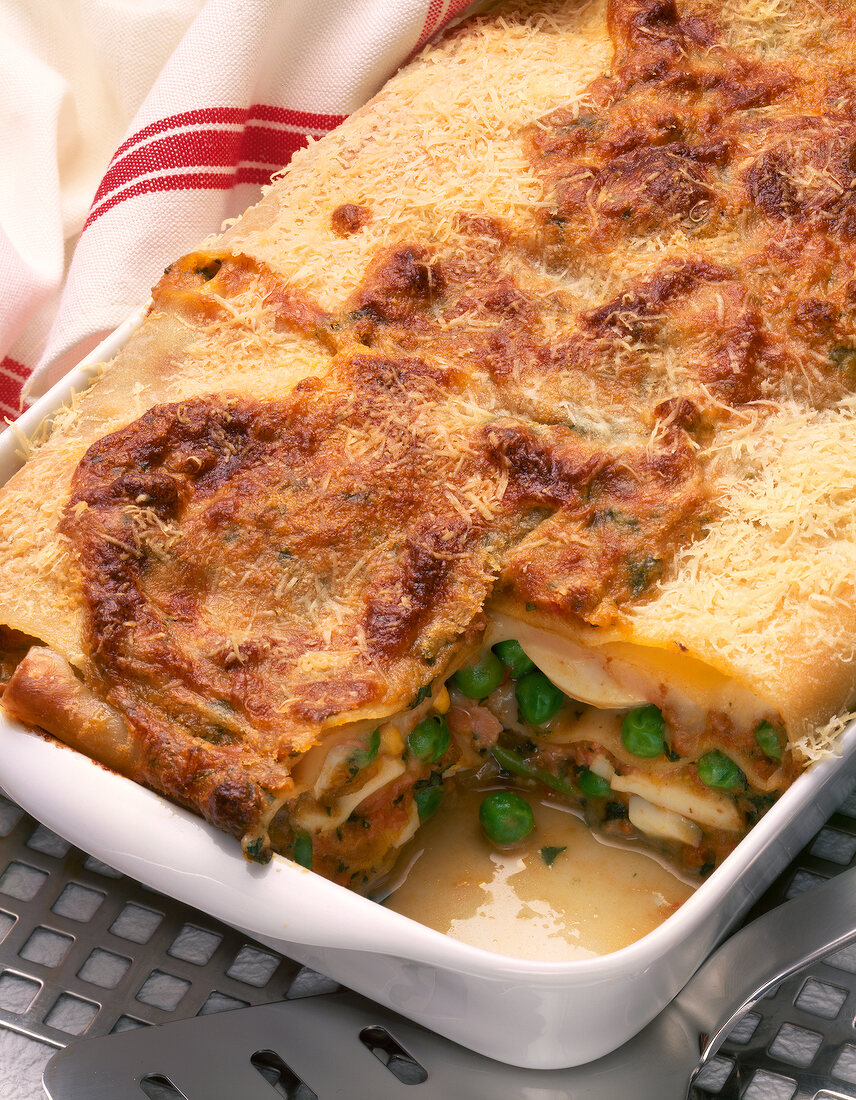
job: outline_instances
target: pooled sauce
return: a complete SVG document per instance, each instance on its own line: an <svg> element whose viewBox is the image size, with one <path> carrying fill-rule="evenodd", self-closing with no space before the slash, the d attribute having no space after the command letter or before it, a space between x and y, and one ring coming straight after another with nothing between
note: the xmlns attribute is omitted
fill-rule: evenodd
<svg viewBox="0 0 856 1100"><path fill-rule="evenodd" d="M667 918L693 892L693 888L645 852L602 842L581 820L568 811L528 795L536 826L524 843L511 850L499 850L484 838L478 820L479 805L486 792L460 788L446 792L441 810L420 828L405 879L384 902L389 908L462 941L510 956L543 961L564 961L602 955L637 941Z"/></svg>

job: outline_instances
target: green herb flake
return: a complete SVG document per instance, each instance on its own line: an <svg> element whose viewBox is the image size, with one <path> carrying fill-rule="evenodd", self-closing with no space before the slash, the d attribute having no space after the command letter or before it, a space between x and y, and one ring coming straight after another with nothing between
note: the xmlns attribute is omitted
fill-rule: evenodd
<svg viewBox="0 0 856 1100"><path fill-rule="evenodd" d="M215 258L207 264L203 266L197 266L195 269L195 274L202 277L207 281L211 280L219 271L222 265L222 260Z"/></svg>
<svg viewBox="0 0 856 1100"><path fill-rule="evenodd" d="M639 523L637 518L619 509L613 508L606 508L592 513L589 523L590 528L609 524L618 527L622 527L632 529L638 529Z"/></svg>
<svg viewBox="0 0 856 1100"><path fill-rule="evenodd" d="M429 682L428 684L421 686L411 700L408 709L414 709L422 703L427 698L431 695L432 689L432 684Z"/></svg>
<svg viewBox="0 0 856 1100"><path fill-rule="evenodd" d="M569 781L525 760L517 753L494 745L492 755L503 770L508 773L535 780L554 790L567 795L576 797L577 792Z"/></svg>
<svg viewBox="0 0 856 1100"><path fill-rule="evenodd" d="M311 869L313 860L313 844L312 837L306 833L300 833L295 837L293 849L293 858L295 862L307 869Z"/></svg>
<svg viewBox="0 0 856 1100"><path fill-rule="evenodd" d="M377 755L380 743L380 728L374 730L370 736L365 748L357 749L351 756L348 761L349 770L352 776L358 771L374 761Z"/></svg>
<svg viewBox="0 0 856 1100"><path fill-rule="evenodd" d="M748 795L747 798L751 805L757 817L761 816L769 810L776 800L776 794L773 792L769 793Z"/></svg>
<svg viewBox="0 0 856 1100"><path fill-rule="evenodd" d="M207 742L214 745L229 745L234 743L236 739L232 732L220 724L212 724L199 730L196 735Z"/></svg>
<svg viewBox="0 0 856 1100"><path fill-rule="evenodd" d="M659 578L662 572L662 561L658 558L647 556L638 560L630 559L627 566L629 583L634 596L638 596L655 580Z"/></svg>
<svg viewBox="0 0 856 1100"><path fill-rule="evenodd" d="M565 851L567 846L545 846L540 849L540 854L546 866L551 867L558 856Z"/></svg>
<svg viewBox="0 0 856 1100"><path fill-rule="evenodd" d="M829 357L832 363L840 370L848 373L856 370L856 348L849 347L845 345L837 345L832 348L829 353Z"/></svg>
<svg viewBox="0 0 856 1100"><path fill-rule="evenodd" d="M247 843L244 850L248 859L255 861L260 861L263 845L263 837L257 837Z"/></svg>

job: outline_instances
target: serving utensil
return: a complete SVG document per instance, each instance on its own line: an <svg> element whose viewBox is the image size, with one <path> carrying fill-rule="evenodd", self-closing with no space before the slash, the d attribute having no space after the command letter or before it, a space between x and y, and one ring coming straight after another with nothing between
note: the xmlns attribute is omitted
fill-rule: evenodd
<svg viewBox="0 0 856 1100"><path fill-rule="evenodd" d="M738 931L711 955L680 993L641 1033L615 1052L587 1065L565 1070L538 1071L502 1065L467 1050L352 993L280 1002L77 1042L54 1056L45 1071L44 1086L51 1100L139 1100L143 1096L196 1100L271 1100L275 1094L322 1100L495 1100L507 1097L531 1100L683 1100L697 1095L693 1083L747 1009L788 977L856 940L856 867L770 911ZM794 1100L816 1096L825 1083L816 1074L793 1069L789 1075L797 1084ZM718 1095L743 1095L738 1065ZM826 1097L856 1097L856 1090L838 1081Z"/></svg>

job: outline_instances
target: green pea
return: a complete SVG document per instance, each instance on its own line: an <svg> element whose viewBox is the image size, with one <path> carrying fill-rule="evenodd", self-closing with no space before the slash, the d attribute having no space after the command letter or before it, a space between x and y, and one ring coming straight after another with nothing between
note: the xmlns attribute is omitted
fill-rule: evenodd
<svg viewBox="0 0 856 1100"><path fill-rule="evenodd" d="M311 869L313 860L313 842L310 835L304 832L297 834L294 842L293 855L294 862L308 869Z"/></svg>
<svg viewBox="0 0 856 1100"><path fill-rule="evenodd" d="M577 776L577 781L583 795L589 798L599 798L608 797L612 791L609 782L588 768L583 768Z"/></svg>
<svg viewBox="0 0 856 1100"><path fill-rule="evenodd" d="M499 846L508 846L518 843L531 833L534 827L534 815L529 803L517 793L503 791L495 791L485 797L482 801L479 812L479 821L487 837Z"/></svg>
<svg viewBox="0 0 856 1100"><path fill-rule="evenodd" d="M782 745L778 733L775 729L768 721L764 720L758 726L755 731L755 738L757 743L765 755L772 760L781 760L783 752Z"/></svg>
<svg viewBox="0 0 856 1100"><path fill-rule="evenodd" d="M431 817L437 810L442 802L443 794L443 788L440 786L427 786L414 792L414 799L417 809L420 821L424 821Z"/></svg>
<svg viewBox="0 0 856 1100"><path fill-rule="evenodd" d="M535 668L535 664L526 654L518 641L514 640L506 640L493 645L493 651L509 670L513 678L517 679Z"/></svg>
<svg viewBox="0 0 856 1100"><path fill-rule="evenodd" d="M718 750L713 750L703 755L697 762L697 769L699 777L704 784L710 787L732 790L745 787L746 781L744 773L733 761Z"/></svg>
<svg viewBox="0 0 856 1100"><path fill-rule="evenodd" d="M408 747L413 755L418 759L425 762L436 762L446 753L450 745L450 732L446 722L443 717L435 715L427 718L416 725L407 738Z"/></svg>
<svg viewBox="0 0 856 1100"><path fill-rule="evenodd" d="M463 694L469 698L477 700L484 699L494 691L502 681L504 674L502 663L492 651L488 650L481 657L478 662L458 670L452 678L455 687Z"/></svg>
<svg viewBox="0 0 856 1100"><path fill-rule="evenodd" d="M630 711L623 720L621 734L624 747L634 755L647 758L657 757L665 751L664 730L665 726L662 714L656 706L650 704Z"/></svg>
<svg viewBox="0 0 856 1100"><path fill-rule="evenodd" d="M521 714L524 720L534 725L542 726L549 722L559 710L565 697L562 691L557 687L539 670L535 669L525 675L518 681L515 691Z"/></svg>

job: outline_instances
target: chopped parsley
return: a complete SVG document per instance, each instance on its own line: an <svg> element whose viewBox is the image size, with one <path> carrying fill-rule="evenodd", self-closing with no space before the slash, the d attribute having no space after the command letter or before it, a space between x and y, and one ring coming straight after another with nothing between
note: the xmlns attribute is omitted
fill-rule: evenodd
<svg viewBox="0 0 856 1100"><path fill-rule="evenodd" d="M245 845L245 853L248 859L255 861L262 862L263 837L256 837Z"/></svg>
<svg viewBox="0 0 856 1100"><path fill-rule="evenodd" d="M429 681L429 683L420 687L409 703L409 709L413 709L420 705L423 701L431 695L432 685Z"/></svg>
<svg viewBox="0 0 856 1100"><path fill-rule="evenodd" d="M349 771L352 777L361 769L373 762L377 755L380 743L380 729L375 729L369 738L366 747L358 749L352 754L348 761L348 765Z"/></svg>
<svg viewBox="0 0 856 1100"><path fill-rule="evenodd" d="M630 587L634 596L640 595L652 581L658 579L662 572L662 560L651 556L647 556L641 559L630 559L627 566L628 570L628 579Z"/></svg>
<svg viewBox="0 0 856 1100"><path fill-rule="evenodd" d="M195 274L201 276L207 281L212 279L219 271L222 265L222 260L215 258L207 264L203 266L197 266L195 269Z"/></svg>
<svg viewBox="0 0 856 1100"><path fill-rule="evenodd" d="M845 345L837 345L830 350L829 357L833 364L840 370L852 372L856 367L856 348L849 347Z"/></svg>
<svg viewBox="0 0 856 1100"><path fill-rule="evenodd" d="M313 858L313 841L311 836L306 833L300 833L295 837L293 849L293 858L296 863L311 870Z"/></svg>

